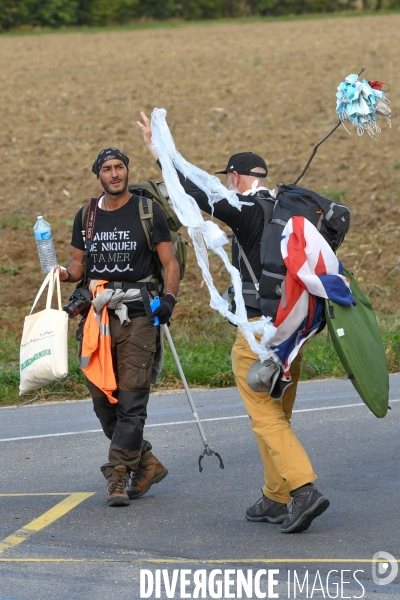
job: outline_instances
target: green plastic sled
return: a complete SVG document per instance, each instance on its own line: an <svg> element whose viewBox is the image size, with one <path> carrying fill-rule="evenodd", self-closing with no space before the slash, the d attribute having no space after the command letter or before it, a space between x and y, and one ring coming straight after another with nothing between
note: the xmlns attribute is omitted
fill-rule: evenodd
<svg viewBox="0 0 400 600"><path fill-rule="evenodd" d="M343 306L329 300L325 301L325 313L328 327L334 347L345 370L353 385L364 402L376 417L382 418L386 415L388 408L389 386L389 378L384 348L373 308L369 300L362 292L351 273L345 270L345 274L351 281L350 287L357 304L356 306Z"/></svg>

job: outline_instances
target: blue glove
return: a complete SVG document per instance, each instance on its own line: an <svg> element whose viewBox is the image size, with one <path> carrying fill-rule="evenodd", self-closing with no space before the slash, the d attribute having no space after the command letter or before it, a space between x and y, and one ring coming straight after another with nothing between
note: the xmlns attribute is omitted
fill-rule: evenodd
<svg viewBox="0 0 400 600"><path fill-rule="evenodd" d="M175 305L177 301L172 294L167 293L160 298L157 295L154 299L150 304L153 313L154 319L154 325L164 324L168 323L173 311Z"/></svg>

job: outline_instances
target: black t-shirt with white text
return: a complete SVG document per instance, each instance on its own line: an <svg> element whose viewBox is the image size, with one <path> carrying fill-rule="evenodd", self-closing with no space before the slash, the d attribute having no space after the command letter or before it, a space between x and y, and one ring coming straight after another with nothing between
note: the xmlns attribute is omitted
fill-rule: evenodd
<svg viewBox="0 0 400 600"><path fill-rule="evenodd" d="M150 251L139 213L139 197L133 195L125 205L114 211L107 211L97 207L96 215L93 229L91 250L87 266L87 276L91 279L101 279L109 281L119 281L132 283L143 279L154 273L156 264L153 253ZM152 238L154 244L171 240L167 220L161 208L154 201L152 205L153 215L153 231ZM81 250L85 250L82 220L83 206L75 216L72 235L71 246ZM129 316L139 316L136 310L140 310L140 314L145 314L142 302L129 303Z"/></svg>

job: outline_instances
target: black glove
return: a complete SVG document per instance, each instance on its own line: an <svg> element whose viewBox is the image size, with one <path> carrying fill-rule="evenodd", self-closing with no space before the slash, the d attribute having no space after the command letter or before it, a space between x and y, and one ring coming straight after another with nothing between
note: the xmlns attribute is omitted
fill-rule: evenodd
<svg viewBox="0 0 400 600"><path fill-rule="evenodd" d="M168 323L173 311L175 305L177 301L172 294L167 293L162 297L160 297L160 302L161 304L152 314L153 317L157 316L160 324L164 324Z"/></svg>

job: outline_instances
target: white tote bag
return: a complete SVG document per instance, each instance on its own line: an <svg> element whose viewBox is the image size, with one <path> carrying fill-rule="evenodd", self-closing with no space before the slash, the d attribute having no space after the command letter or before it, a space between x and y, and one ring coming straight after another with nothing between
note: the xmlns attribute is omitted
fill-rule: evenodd
<svg viewBox="0 0 400 600"><path fill-rule="evenodd" d="M68 314L62 310L59 273L51 271L44 280L39 290L29 315L25 317L20 350L20 396L50 383L61 380L67 376L68 372ZM46 306L45 310L31 314L46 286L48 286ZM58 309L51 309L52 300L55 284L57 292Z"/></svg>

